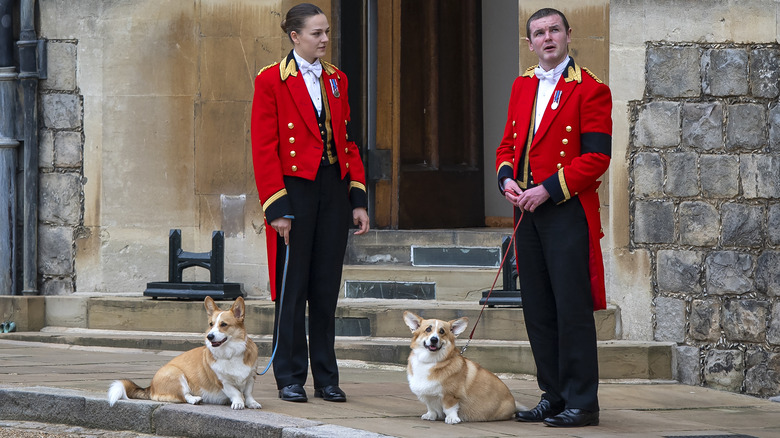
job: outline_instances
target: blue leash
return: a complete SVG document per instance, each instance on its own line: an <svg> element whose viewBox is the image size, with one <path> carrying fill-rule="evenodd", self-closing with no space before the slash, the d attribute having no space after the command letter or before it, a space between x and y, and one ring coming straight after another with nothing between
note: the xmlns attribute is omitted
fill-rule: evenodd
<svg viewBox="0 0 780 438"><path fill-rule="evenodd" d="M263 371L256 374L263 375L267 373L272 364L277 350L278 344L278 335L280 327L281 317L283 305L283 301L286 283L287 272L288 270L289 256L290 250L289 245L286 245L286 252L283 272L282 285L280 294L279 299L279 316L277 319L277 326L276 328L277 338L268 364Z"/></svg>

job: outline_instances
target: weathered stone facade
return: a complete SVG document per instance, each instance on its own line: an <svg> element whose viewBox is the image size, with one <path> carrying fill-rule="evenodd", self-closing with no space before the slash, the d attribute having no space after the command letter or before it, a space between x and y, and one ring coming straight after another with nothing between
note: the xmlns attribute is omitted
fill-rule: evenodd
<svg viewBox="0 0 780 438"><path fill-rule="evenodd" d="M646 93L642 100L629 102L632 124L629 152L631 231L631 248L649 251L652 267L655 340L678 343L678 364L681 381L760 396L772 396L780 393L780 263L778 228L780 224L780 112L779 97L780 46L773 44L648 43L647 48Z"/></svg>
<svg viewBox="0 0 780 438"><path fill-rule="evenodd" d="M39 171L38 258L39 285L41 294L50 295L72 294L75 290L75 240L83 224L84 209L83 176L83 99L77 83L77 40L48 40L47 44L48 64L48 79L41 82L40 111Z"/></svg>

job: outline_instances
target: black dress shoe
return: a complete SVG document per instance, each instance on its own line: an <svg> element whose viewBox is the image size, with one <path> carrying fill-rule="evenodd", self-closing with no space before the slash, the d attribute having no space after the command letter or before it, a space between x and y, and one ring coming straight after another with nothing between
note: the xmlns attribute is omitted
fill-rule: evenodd
<svg viewBox="0 0 780 438"><path fill-rule="evenodd" d="M305 402L308 400L304 389L302 385L298 384L292 384L287 386L286 386L279 390L279 398L285 401L298 402Z"/></svg>
<svg viewBox="0 0 780 438"><path fill-rule="evenodd" d="M536 407L527 411L520 411L515 414L516 421L527 422L541 422L550 417L553 417L559 414L564 410L563 407L553 406L547 399L542 399Z"/></svg>
<svg viewBox="0 0 780 438"><path fill-rule="evenodd" d="M322 398L326 401L337 402L346 402L346 396L344 392L336 385L330 385L324 387L315 389L315 397Z"/></svg>
<svg viewBox="0 0 780 438"><path fill-rule="evenodd" d="M572 427L595 426L599 424L599 411L590 411L579 409L566 409L558 415L545 419L544 424L548 426L557 427Z"/></svg>

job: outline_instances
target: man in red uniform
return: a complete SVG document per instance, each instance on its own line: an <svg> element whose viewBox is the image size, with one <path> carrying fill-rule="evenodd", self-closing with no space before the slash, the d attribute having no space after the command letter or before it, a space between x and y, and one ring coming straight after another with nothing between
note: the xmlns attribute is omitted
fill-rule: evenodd
<svg viewBox="0 0 780 438"><path fill-rule="evenodd" d="M585 68L575 63L568 53L571 31L565 16L555 9L544 8L529 17L526 28L529 47L538 57L539 64L526 70L513 84L504 136L497 150L496 165L499 187L507 200L515 206L515 220L521 220L515 238L518 271L526 326L536 365L538 384L543 393L536 408L516 414L519 422L542 422L548 426L569 427L597 425L599 421L597 348L593 311L606 307L603 266L599 240L603 236L599 216L598 179L608 168L611 152L612 106L610 89Z"/></svg>

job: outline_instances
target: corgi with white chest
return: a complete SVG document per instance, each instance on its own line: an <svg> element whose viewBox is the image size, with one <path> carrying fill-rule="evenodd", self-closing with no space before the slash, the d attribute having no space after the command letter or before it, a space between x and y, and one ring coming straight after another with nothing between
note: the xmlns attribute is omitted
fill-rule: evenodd
<svg viewBox="0 0 780 438"><path fill-rule="evenodd" d="M205 306L208 317L209 329L206 334L205 345L188 351L176 357L158 370L148 388L142 388L129 380L117 380L112 383L108 391L108 403L112 406L120 399L145 399L166 402L198 404L202 403L217 404L231 404L232 409L260 409L261 405L252 396L255 374L255 364L258 354L257 346L247 335L244 324L245 306L243 298L238 297L229 310L220 310L211 297L206 297Z"/></svg>
<svg viewBox="0 0 780 438"><path fill-rule="evenodd" d="M455 424L465 421L471 422L505 420L511 419L517 411L524 408L516 403L508 388L499 378L476 363L462 356L455 348L455 340L466 328L469 320L465 317L447 322L434 319L424 319L413 313L406 311L403 316L406 324L412 331L411 352L408 359L407 375L411 391L426 405L428 410L421 418L432 421L444 419L447 424Z"/></svg>

